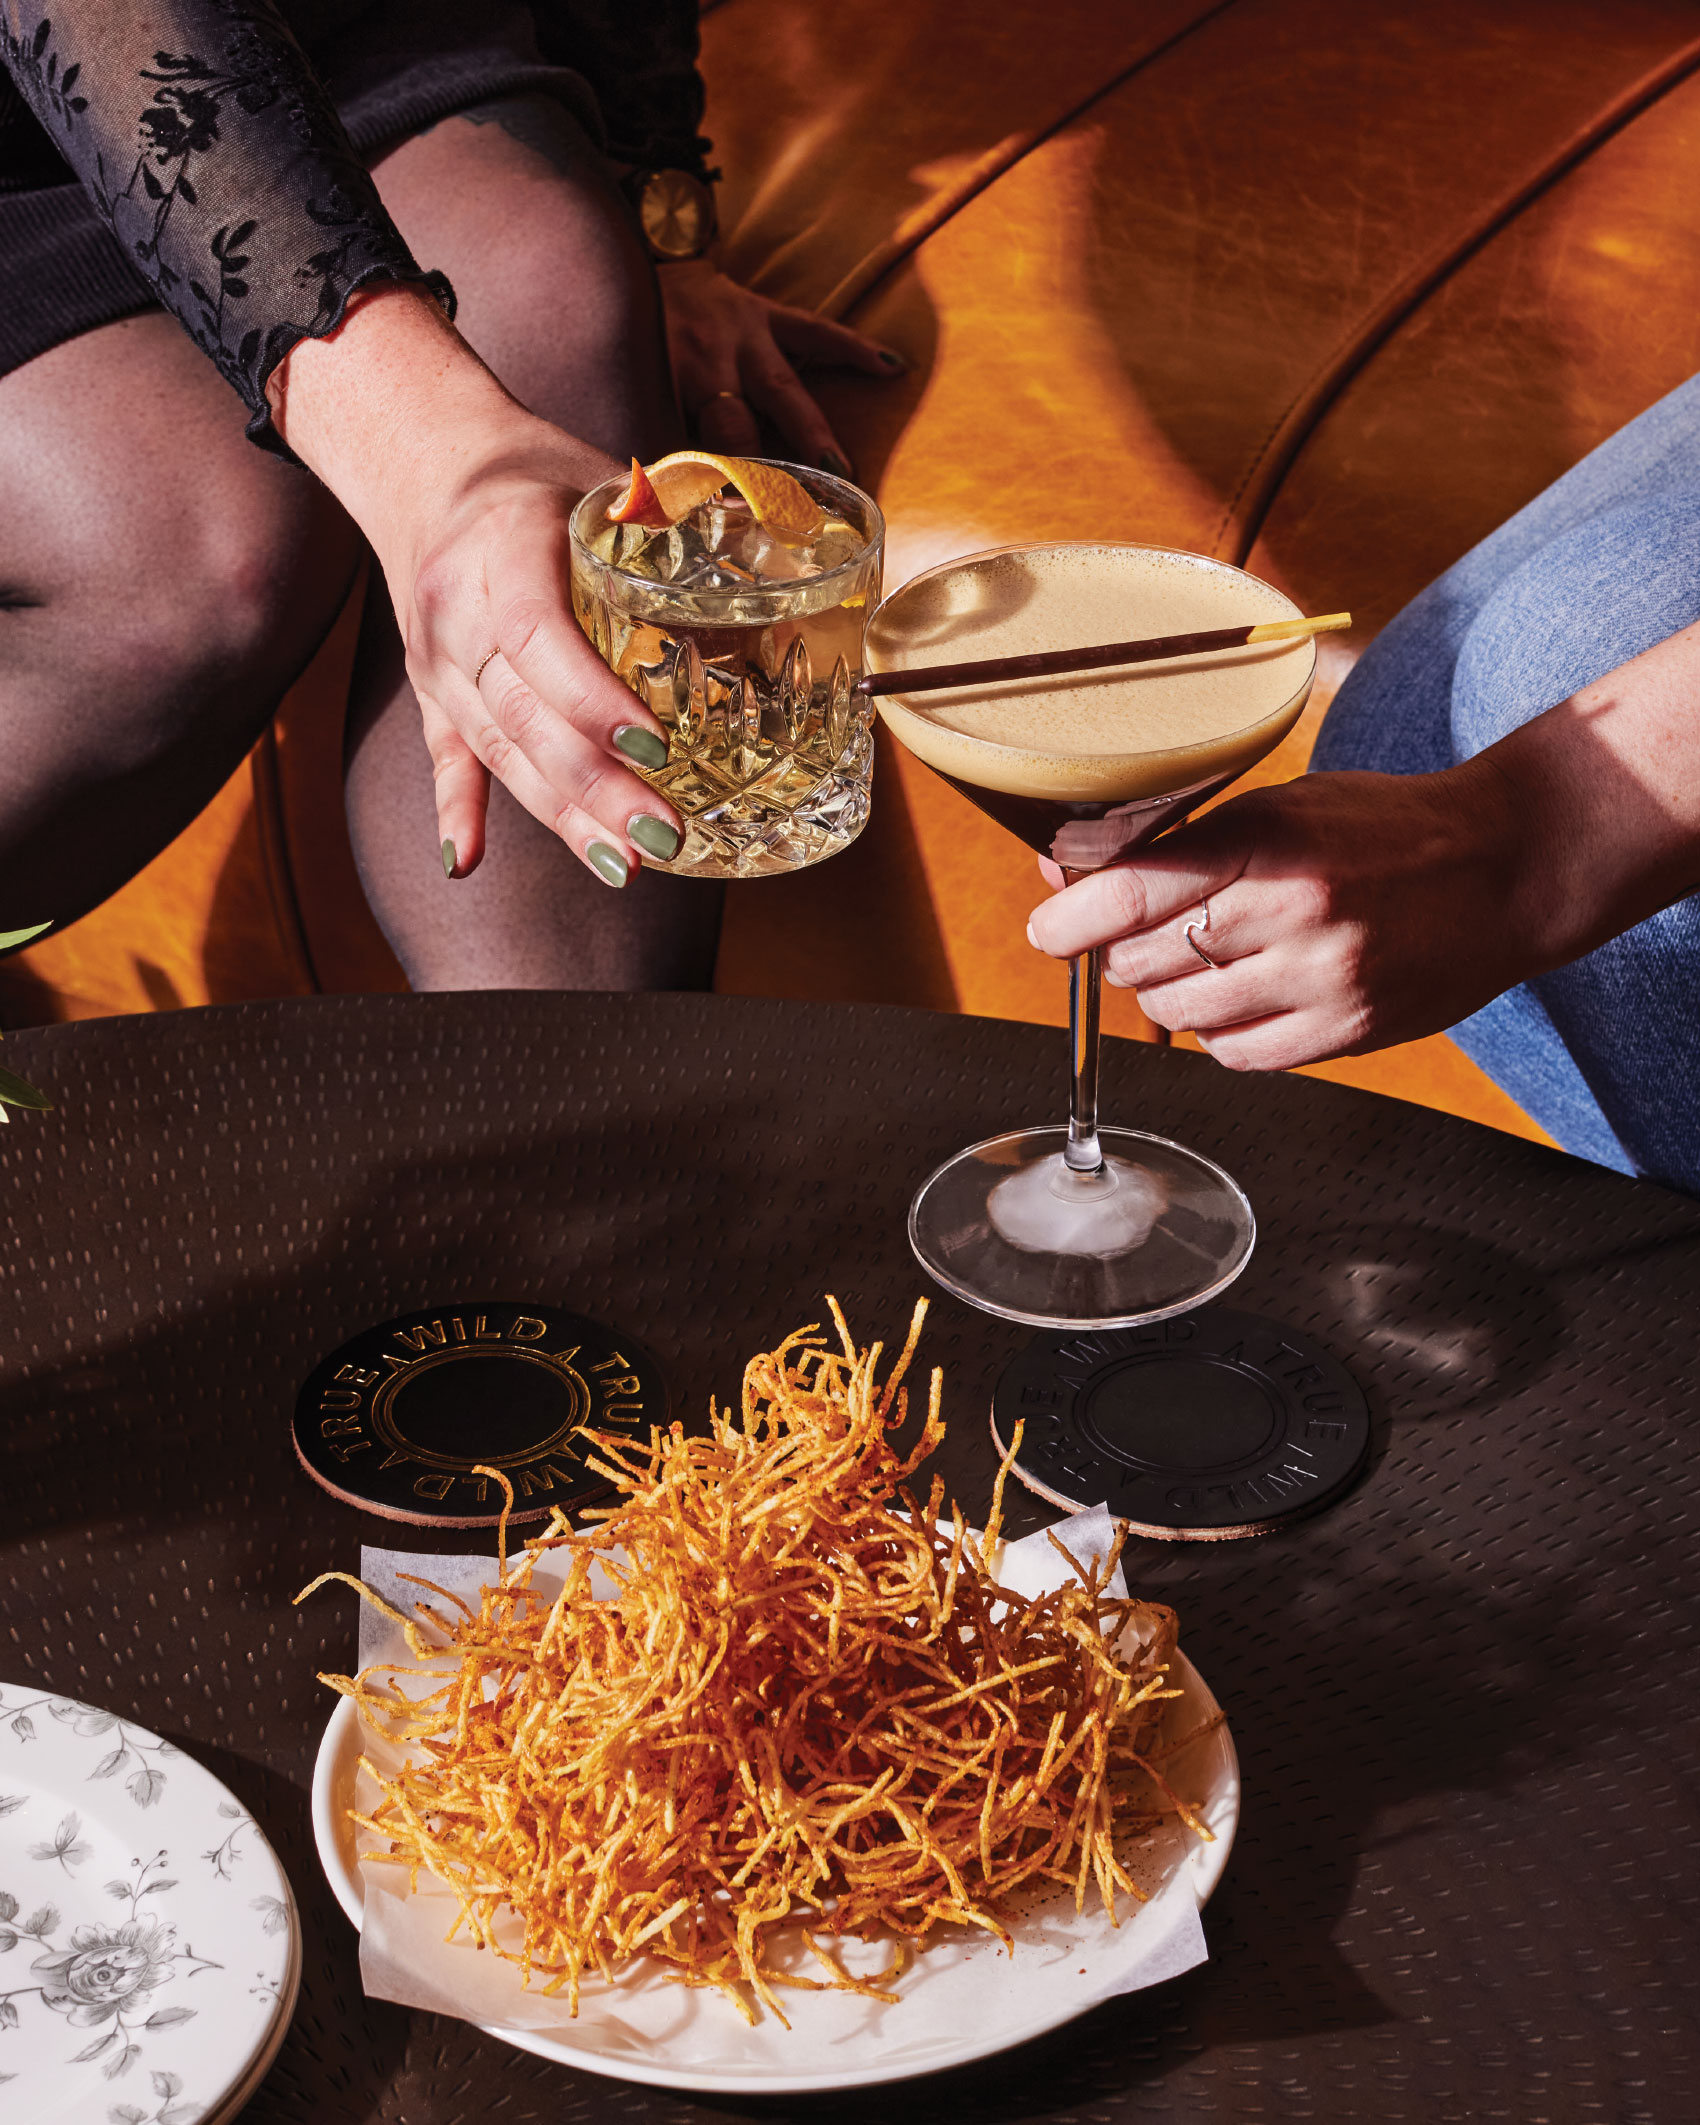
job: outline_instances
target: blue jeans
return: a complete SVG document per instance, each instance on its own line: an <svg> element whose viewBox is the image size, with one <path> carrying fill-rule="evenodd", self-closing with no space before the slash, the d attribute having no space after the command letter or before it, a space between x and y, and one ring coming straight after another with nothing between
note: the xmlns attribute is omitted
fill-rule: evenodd
<svg viewBox="0 0 1700 2125"><path fill-rule="evenodd" d="M1312 769L1428 773L1461 762L1641 652L1700 619L1700 380L1697 376L1611 438L1432 584L1371 645L1332 703L1312 758ZM1700 1196L1700 897L1697 892L1565 967L1510 990L1452 1030L1452 1038L1568 1151Z"/></svg>

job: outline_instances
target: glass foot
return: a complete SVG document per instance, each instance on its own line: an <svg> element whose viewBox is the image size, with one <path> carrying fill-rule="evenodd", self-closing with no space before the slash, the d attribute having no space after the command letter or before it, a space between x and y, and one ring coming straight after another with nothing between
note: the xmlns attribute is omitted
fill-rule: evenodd
<svg viewBox="0 0 1700 2125"><path fill-rule="evenodd" d="M924 1182L911 1204L908 1235L920 1264L945 1288L982 1310L1036 1326L1098 1328L1128 1326L1188 1310L1221 1294L1242 1272L1255 1245L1255 1217L1244 1193L1223 1169L1179 1144L1138 1131L1110 1128L1098 1132L1105 1163L1097 1174L1076 1174L1063 1161L1068 1129L1054 1126L1002 1134L958 1153Z"/></svg>

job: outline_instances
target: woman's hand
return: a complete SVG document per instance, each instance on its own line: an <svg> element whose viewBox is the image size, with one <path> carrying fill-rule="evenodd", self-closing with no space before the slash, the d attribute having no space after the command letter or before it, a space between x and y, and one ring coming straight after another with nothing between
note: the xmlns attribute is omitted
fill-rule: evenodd
<svg viewBox="0 0 1700 2125"><path fill-rule="evenodd" d="M657 721L596 655L570 609L568 519L583 491L622 468L517 405L423 296L392 286L353 306L337 335L299 344L274 376L273 402L279 433L337 494L373 545L394 603L433 765L444 862L451 876L466 876L482 858L490 776L494 775L605 883L623 885L646 852L666 857L678 846L679 819L627 762L658 766L666 759L666 736Z"/></svg>
<svg viewBox="0 0 1700 2125"><path fill-rule="evenodd" d="M698 440L708 448L748 455L761 450L760 418L767 420L799 460L846 478L852 467L798 371L835 366L887 378L905 370L903 357L847 327L808 312L773 302L738 285L705 259L662 264L659 271L673 369L683 412Z"/></svg>
<svg viewBox="0 0 1700 2125"><path fill-rule="evenodd" d="M425 739L433 761L439 829L450 876L466 876L482 859L491 775L608 884L623 885L641 860L640 849L665 858L678 847L678 814L633 772L629 760L657 767L667 759L666 733L626 686L614 677L577 625L567 597L570 512L586 488L622 468L591 455L549 424L526 417L527 426L487 440L487 452L466 469L425 544L406 536L394 560L376 540L401 626L409 678L421 705Z"/></svg>
<svg viewBox="0 0 1700 2125"><path fill-rule="evenodd" d="M1404 1042L1452 1026L1509 987L1571 961L1696 889L1700 874L1700 625L1663 641L1456 767L1426 776L1330 772L1247 793L1166 836L1131 862L1080 881L1034 912L1028 935L1039 948L1062 958L1105 944L1108 979L1136 989L1147 1015L1169 1030L1195 1030L1213 1057L1232 1068L1274 1069ZM1208 967L1187 938L1187 926L1216 967Z"/></svg>
<svg viewBox="0 0 1700 2125"><path fill-rule="evenodd" d="M1521 837L1491 778L1463 769L1430 776L1330 773L1250 792L1170 834L1133 860L1078 881L1034 912L1028 934L1038 947L1063 958L1102 944L1108 981L1136 989L1145 1014L1171 1031L1194 1030L1213 1057L1232 1068L1273 1069L1404 1041L1457 1022L1527 972L1528 944L1510 920ZM1187 937L1187 926L1217 967L1207 967Z"/></svg>

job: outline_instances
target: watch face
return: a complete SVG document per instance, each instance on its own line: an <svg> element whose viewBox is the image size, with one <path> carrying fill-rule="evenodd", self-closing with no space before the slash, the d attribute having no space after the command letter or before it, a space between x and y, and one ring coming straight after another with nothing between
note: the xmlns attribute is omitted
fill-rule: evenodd
<svg viewBox="0 0 1700 2125"><path fill-rule="evenodd" d="M637 203L642 230L653 254L659 259L686 259L696 257L705 249L713 234L713 200L708 187L684 170L657 170L646 177Z"/></svg>

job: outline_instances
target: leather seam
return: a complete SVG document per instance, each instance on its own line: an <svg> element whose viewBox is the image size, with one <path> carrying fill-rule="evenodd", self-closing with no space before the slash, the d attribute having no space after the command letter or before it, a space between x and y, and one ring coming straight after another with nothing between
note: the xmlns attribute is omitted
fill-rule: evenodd
<svg viewBox="0 0 1700 2125"><path fill-rule="evenodd" d="M274 717L265 728L250 755L252 801L262 869L278 938L288 955L295 960L297 978L303 981L308 994L324 993L313 958L296 889L290 853Z"/></svg>
<svg viewBox="0 0 1700 2125"><path fill-rule="evenodd" d="M1626 89L1448 246L1409 272L1367 317L1348 329L1267 430L1225 508L1210 551L1220 555L1239 522L1239 533L1228 556L1241 565L1255 544L1299 455L1357 375L1438 289L1540 197L1700 68L1700 40L1692 41ZM1255 492L1261 475L1266 487L1260 497Z"/></svg>
<svg viewBox="0 0 1700 2125"><path fill-rule="evenodd" d="M1042 127L1027 133L1018 133L986 155L956 187L945 192L912 223L900 223L898 230L867 254L815 306L816 314L841 319L885 278L976 199L1048 141L1080 119L1097 104L1217 18L1233 10L1239 0L1216 0L1216 4L1202 11Z"/></svg>

